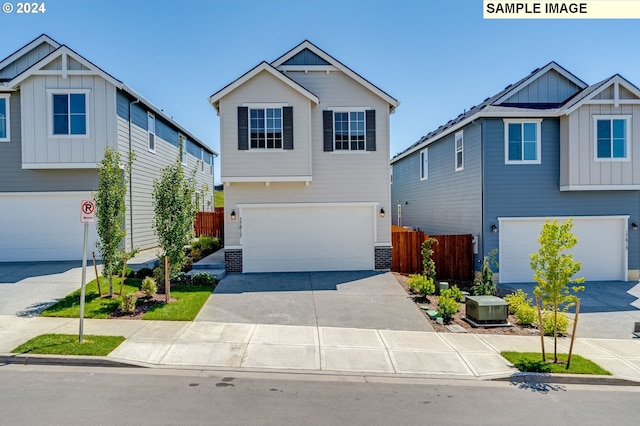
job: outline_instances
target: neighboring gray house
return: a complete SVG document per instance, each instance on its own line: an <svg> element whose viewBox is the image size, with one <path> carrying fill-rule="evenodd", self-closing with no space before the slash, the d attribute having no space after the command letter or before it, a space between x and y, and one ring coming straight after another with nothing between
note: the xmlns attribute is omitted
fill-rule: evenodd
<svg viewBox="0 0 640 426"><path fill-rule="evenodd" d="M392 198L394 223L421 229L432 234L455 233L475 235L476 271L482 260L494 247L499 249L499 282L533 282L528 256L538 250L537 239L545 219L574 217L574 232L580 239L572 253L583 264L579 275L591 280L637 280L640 267L640 232L636 232L640 221L640 90L618 74L590 86L553 61L435 130L392 159Z"/></svg>
<svg viewBox="0 0 640 426"><path fill-rule="evenodd" d="M97 163L101 162L105 146L117 149L126 162L130 148L135 154L127 202L126 227L126 250L157 247L157 240L153 232L152 183L163 167L175 161L182 151L182 159L188 170L198 167L197 179L200 186L207 184L208 191L199 194L199 202L202 209L213 208L213 158L217 154L165 114L127 86L64 45L58 43L44 34L0 61L0 213L0 261L55 260L76 260L82 257L83 226L80 222L80 200L91 199L98 182ZM90 243L98 240L94 225L90 225ZM92 243L89 251L95 249Z"/></svg>
<svg viewBox="0 0 640 426"><path fill-rule="evenodd" d="M209 98L220 117L221 177L225 187L225 252L228 272L390 269L391 248L390 215L386 214L390 208L389 169L389 116L399 104L396 100L308 41L305 41L271 63L263 62Z"/></svg>

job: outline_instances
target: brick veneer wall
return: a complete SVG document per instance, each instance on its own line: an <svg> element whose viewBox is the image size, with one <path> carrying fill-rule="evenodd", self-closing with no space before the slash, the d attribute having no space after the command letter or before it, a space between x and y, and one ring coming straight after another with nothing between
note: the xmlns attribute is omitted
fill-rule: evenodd
<svg viewBox="0 0 640 426"><path fill-rule="evenodd" d="M225 258L226 268L227 272L243 272L242 253L242 249L225 249Z"/></svg>
<svg viewBox="0 0 640 426"><path fill-rule="evenodd" d="M374 261L376 270L390 270L392 265L392 247L375 247L374 254Z"/></svg>

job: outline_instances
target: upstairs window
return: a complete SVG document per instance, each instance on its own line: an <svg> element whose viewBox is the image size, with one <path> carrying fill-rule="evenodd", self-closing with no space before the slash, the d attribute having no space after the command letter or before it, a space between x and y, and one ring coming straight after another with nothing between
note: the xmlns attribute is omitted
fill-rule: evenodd
<svg viewBox="0 0 640 426"><path fill-rule="evenodd" d="M540 134L541 120L505 120L505 164L540 164L541 150Z"/></svg>
<svg viewBox="0 0 640 426"><path fill-rule="evenodd" d="M283 138L282 121L282 108L265 108L263 109L249 109L250 119L250 149L282 149Z"/></svg>
<svg viewBox="0 0 640 426"><path fill-rule="evenodd" d="M343 150L360 151L365 151L365 111L352 111L350 112L334 112L334 127L335 149L337 151Z"/></svg>
<svg viewBox="0 0 640 426"><path fill-rule="evenodd" d="M181 160L182 164L186 166L187 164L187 151L186 147L187 141L185 137L183 135L179 134L179 144L180 148Z"/></svg>
<svg viewBox="0 0 640 426"><path fill-rule="evenodd" d="M428 147L420 152L420 180L426 180L428 177Z"/></svg>
<svg viewBox="0 0 640 426"><path fill-rule="evenodd" d="M595 118L596 135L595 152L596 161L621 161L628 160L628 149L629 117L623 116L610 117L602 116Z"/></svg>
<svg viewBox="0 0 640 426"><path fill-rule="evenodd" d="M455 134L455 171L463 170L464 166L464 158L463 151L464 147L463 140L463 130Z"/></svg>
<svg viewBox="0 0 640 426"><path fill-rule="evenodd" d="M52 93L52 134L55 136L85 136L88 134L87 129L87 107L86 103L87 97L87 93Z"/></svg>
<svg viewBox="0 0 640 426"><path fill-rule="evenodd" d="M155 141L156 127L155 128L156 123L154 114L148 113L148 150L151 152L155 152Z"/></svg>
<svg viewBox="0 0 640 426"><path fill-rule="evenodd" d="M9 95L5 94L0 94L0 142L6 142L10 140L10 123L9 112L10 108L9 101Z"/></svg>

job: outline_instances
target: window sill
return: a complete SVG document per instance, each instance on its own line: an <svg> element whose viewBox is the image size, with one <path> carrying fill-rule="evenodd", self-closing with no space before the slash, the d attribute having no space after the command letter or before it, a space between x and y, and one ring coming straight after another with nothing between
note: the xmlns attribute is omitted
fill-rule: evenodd
<svg viewBox="0 0 640 426"><path fill-rule="evenodd" d="M244 150L245 153L281 153L288 152L291 150L279 149L269 149L267 148L263 149L257 148L252 149Z"/></svg>
<svg viewBox="0 0 640 426"><path fill-rule="evenodd" d="M354 155L365 154L369 154L373 151L359 150L354 151L350 150L335 150L330 152L330 154L339 155Z"/></svg>

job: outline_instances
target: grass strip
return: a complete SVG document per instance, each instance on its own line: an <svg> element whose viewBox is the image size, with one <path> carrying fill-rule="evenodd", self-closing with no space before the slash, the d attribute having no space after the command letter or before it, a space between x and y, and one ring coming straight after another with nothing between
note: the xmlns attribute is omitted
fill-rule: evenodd
<svg viewBox="0 0 640 426"><path fill-rule="evenodd" d="M83 336L83 343L79 342L78 335L62 334L44 334L31 339L14 349L11 353L26 354L45 354L68 355L93 356L106 356L111 352L126 339L121 336L107 336L87 335Z"/></svg>
<svg viewBox="0 0 640 426"><path fill-rule="evenodd" d="M500 354L522 372L534 372L549 373L572 374L601 375L610 375L612 374L595 363L579 355L573 354L571 359L570 368L566 370L566 365L568 354L558 354L558 360L562 363L556 364L553 361L553 354L546 354L546 361L542 361L542 354L537 352L522 352L504 351Z"/></svg>
<svg viewBox="0 0 640 426"><path fill-rule="evenodd" d="M212 292L212 286L183 286L177 285L171 287L171 297L177 300L168 304L164 303L155 305L147 312L142 317L143 320L161 320L184 321L193 321Z"/></svg>

